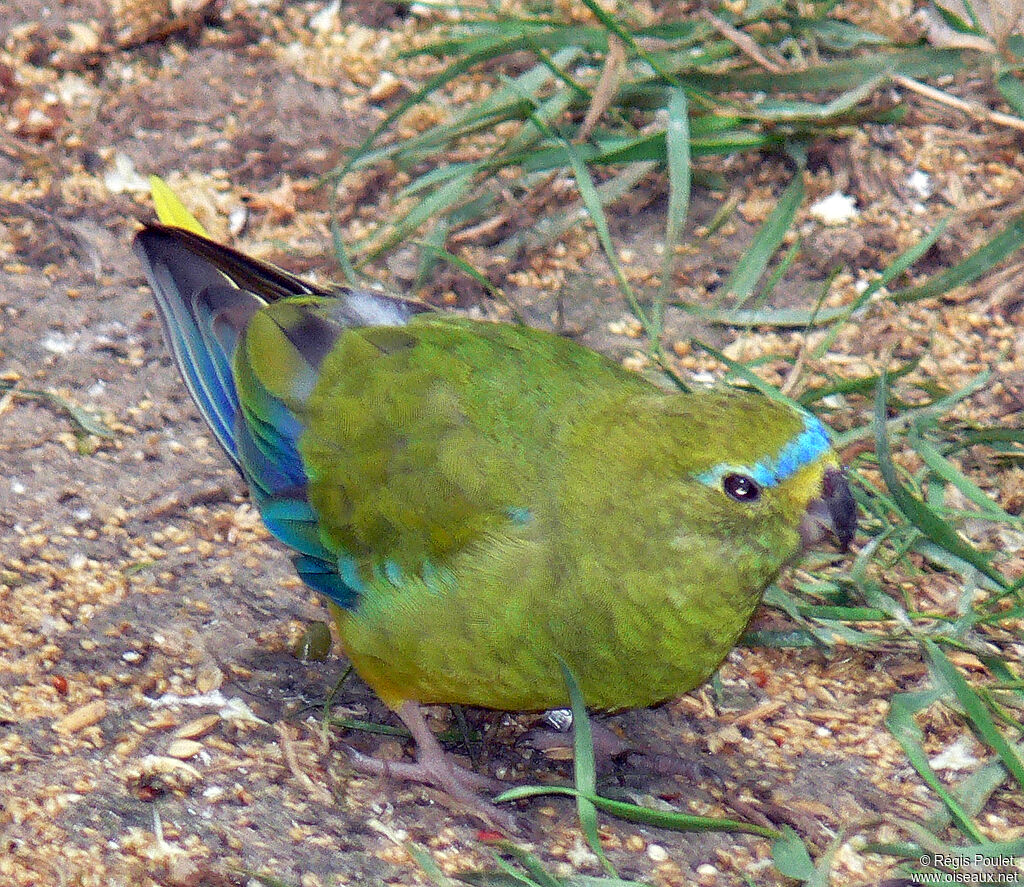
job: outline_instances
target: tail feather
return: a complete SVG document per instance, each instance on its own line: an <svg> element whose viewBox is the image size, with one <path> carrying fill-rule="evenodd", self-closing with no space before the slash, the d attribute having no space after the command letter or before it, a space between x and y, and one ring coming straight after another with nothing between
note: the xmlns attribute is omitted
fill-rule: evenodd
<svg viewBox="0 0 1024 887"><path fill-rule="evenodd" d="M400 300L357 291L317 289L279 270L180 229L152 225L138 234L135 247L148 273L169 347L189 390L214 435L246 481L266 525L275 537L296 551L295 566L302 580L346 608L358 599L358 590L341 577L339 555L326 547L320 537L318 516L305 496L308 480L299 451L304 405L317 380L320 365L346 327L367 323L402 323L419 308Z"/></svg>
<svg viewBox="0 0 1024 887"><path fill-rule="evenodd" d="M206 245L206 240L177 229L152 226L137 234L135 249L147 270L168 345L189 391L219 443L239 471L238 419L241 409L230 366L234 346L249 320L266 302L247 289L240 288L217 266L205 247L197 260L196 244Z"/></svg>
<svg viewBox="0 0 1024 887"><path fill-rule="evenodd" d="M294 444L299 431L297 422L287 409L269 406L256 429L248 429L242 419L245 392L239 393L233 366L235 353L254 316L268 305L293 296L326 295L326 291L313 287L287 273L184 230L168 226L152 225L138 233L134 248L148 271L168 345L190 392L213 433L238 470L268 492L305 481ZM243 462L246 456L253 460L255 471L247 470ZM261 392L254 392L252 402L258 405L265 398Z"/></svg>

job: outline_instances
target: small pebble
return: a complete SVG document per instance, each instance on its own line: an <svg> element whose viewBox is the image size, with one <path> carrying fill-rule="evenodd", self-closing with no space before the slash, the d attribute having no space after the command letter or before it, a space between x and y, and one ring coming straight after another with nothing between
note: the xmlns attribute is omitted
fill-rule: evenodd
<svg viewBox="0 0 1024 887"><path fill-rule="evenodd" d="M718 881L719 872L713 865L707 863L699 865L696 871L698 884L702 887L713 887Z"/></svg>
<svg viewBox="0 0 1024 887"><path fill-rule="evenodd" d="M652 861L658 863L666 861L668 858L668 851L661 845L652 843L647 846L647 855Z"/></svg>

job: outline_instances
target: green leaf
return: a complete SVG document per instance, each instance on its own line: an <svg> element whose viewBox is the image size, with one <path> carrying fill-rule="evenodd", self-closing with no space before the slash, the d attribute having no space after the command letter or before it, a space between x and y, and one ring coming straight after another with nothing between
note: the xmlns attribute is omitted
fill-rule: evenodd
<svg viewBox="0 0 1024 887"><path fill-rule="evenodd" d="M785 826L780 836L772 842L772 857L776 867L784 876L805 882L816 876L812 859L803 841L791 827Z"/></svg>

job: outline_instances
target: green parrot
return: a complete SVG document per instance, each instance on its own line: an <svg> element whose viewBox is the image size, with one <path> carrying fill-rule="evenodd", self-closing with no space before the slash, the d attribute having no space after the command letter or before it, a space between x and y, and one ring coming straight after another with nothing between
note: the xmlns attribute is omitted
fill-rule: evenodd
<svg viewBox="0 0 1024 887"><path fill-rule="evenodd" d="M340 638L356 671L409 728L417 744L417 762L387 765L362 757L362 768L435 784L477 810L488 809L474 792L487 780L450 762L422 718L421 703L459 703L508 710L539 710L568 704L560 659L572 670L590 707L610 710L653 705L693 689L713 673L741 635L767 586L801 550L831 532L845 551L856 530L855 504L826 430L816 418L755 393L728 388L669 394L590 349L538 329L435 313L412 301L355 289L318 287L182 229L152 224L134 242L153 288L170 351L206 422L244 479L269 531L290 549L300 578L331 600Z"/></svg>

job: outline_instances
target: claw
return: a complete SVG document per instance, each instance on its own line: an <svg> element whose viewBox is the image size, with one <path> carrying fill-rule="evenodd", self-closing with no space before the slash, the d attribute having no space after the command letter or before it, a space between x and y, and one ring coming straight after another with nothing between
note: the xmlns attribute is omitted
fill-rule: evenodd
<svg viewBox="0 0 1024 887"><path fill-rule="evenodd" d="M416 762L383 761L348 747L347 751L354 768L369 775L428 784L440 789L459 805L489 825L514 834L520 831L514 816L481 798L477 791L499 791L505 786L500 782L457 765L450 760L427 725L418 704L406 701L397 712L410 731L416 743Z"/></svg>

